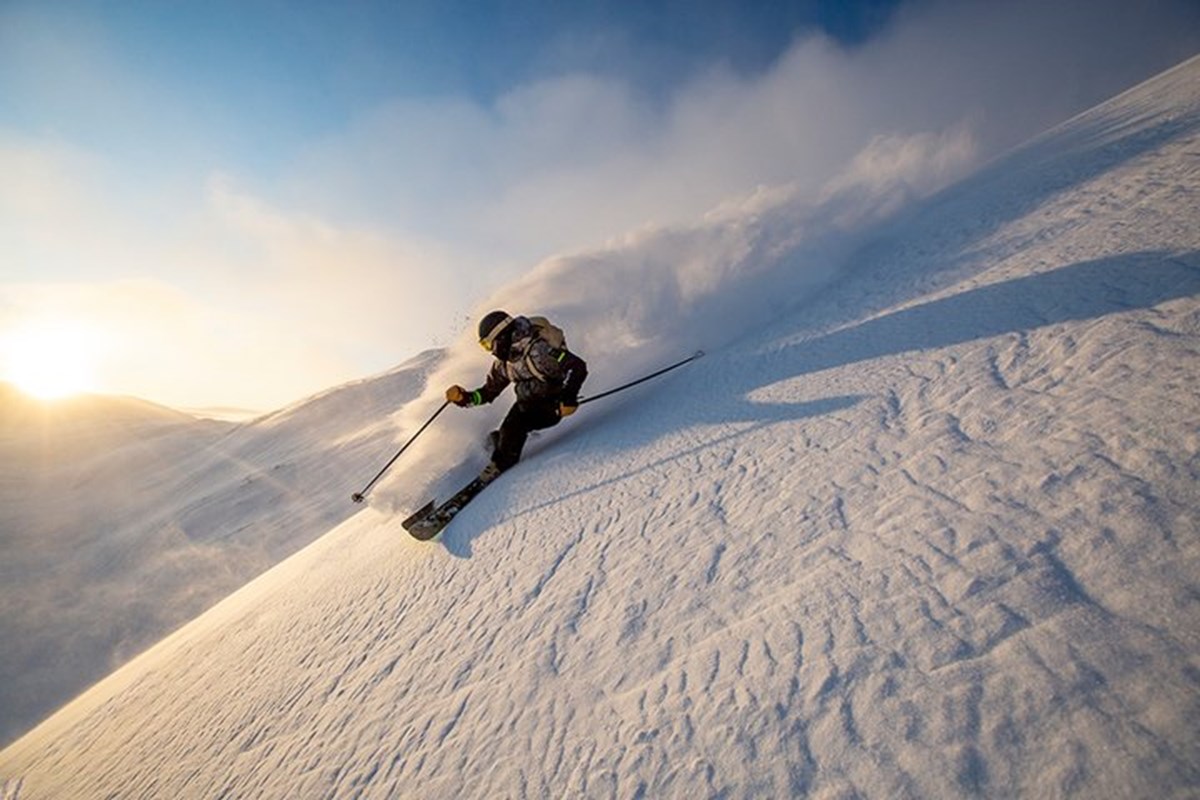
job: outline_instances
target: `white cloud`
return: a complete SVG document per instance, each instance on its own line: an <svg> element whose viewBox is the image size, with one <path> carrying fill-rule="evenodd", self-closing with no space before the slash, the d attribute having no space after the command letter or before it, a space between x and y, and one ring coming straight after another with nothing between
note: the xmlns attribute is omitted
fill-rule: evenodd
<svg viewBox="0 0 1200 800"><path fill-rule="evenodd" d="M683 324L724 291L735 309L761 307L733 287L754 271L778 270L805 285L815 279L811 264L796 268L796 247L832 247L837 233L928 191L1041 129L1200 48L1195 12L1183 0L989 1L904 4L885 33L851 50L820 37L802 38L762 75L738 75L714 66L660 101L629 81L578 74L545 76L483 105L460 97L394 99L359 112L343 129L296 152L278 154L284 174L267 176L248 164L225 164L215 179L213 163L137 164L52 140L0 138L0 253L6 282L158 285L177 293L175 313L146 320L156 335L195 347L170 363L143 361L142 372L169 375L182 361L199 379L170 381L173 392L147 390L147 397L178 403L176 388L200 393L183 403L274 404L396 362L460 329L488 295L526 310L555 309L597 341L654 346L666 321ZM136 120L163 87L115 91L113 102ZM103 73L137 83L125 66L106 58Z"/></svg>
<svg viewBox="0 0 1200 800"><path fill-rule="evenodd" d="M378 343L382 350L401 343L420 342L453 329L440 314L456 300L448 295L457 272L439 245L403 239L375 230L338 225L310 215L285 212L233 186L227 178L215 178L208 191L213 239L223 245L235 244L240 251L236 273L229 276L240 292L249 292L264 316L282 329L291 330L298 344L314 346L321 342L350 366L354 350L361 350L363 341L384 337L392 342Z"/></svg>
<svg viewBox="0 0 1200 800"><path fill-rule="evenodd" d="M335 225L309 215L285 213L218 176L182 191L112 203L114 176L102 159L71 148L5 139L0 150L0 166L12 179L0 186L0 248L5 266L0 291L0 333L35 319L69 319L107 333L111 341L96 369L97 390L133 394L176 406L235 405L266 410L391 364L391 355L408 351L455 328L440 312L455 302L443 293L450 282L428 279L445 262L436 245L407 242L377 231Z"/></svg>
<svg viewBox="0 0 1200 800"><path fill-rule="evenodd" d="M658 105L635 82L584 75L561 75L518 86L486 106L460 98L397 101L369 111L295 164L287 193L316 210L353 207L363 217L408 233L421 231L453 244L464 261L496 265L505 278L552 254L595 245L644 224L681 224L761 184L785 184L814 195L870 142L905 141L922 134L938 135L971 119L973 158L986 158L1183 57L1200 44L1200 35L1185 24L1196 19L1185 3L1153 0L1147 3L1012 0L1008 2L920 2L903 6L888 31L860 48L846 49L818 35L800 39L765 74L740 77L718 67L697 77ZM489 286L499 285L495 270L484 275Z"/></svg>

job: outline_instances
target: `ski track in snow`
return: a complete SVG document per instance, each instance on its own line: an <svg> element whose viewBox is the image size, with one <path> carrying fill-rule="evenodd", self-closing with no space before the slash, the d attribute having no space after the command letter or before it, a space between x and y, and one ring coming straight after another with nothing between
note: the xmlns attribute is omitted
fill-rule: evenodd
<svg viewBox="0 0 1200 800"><path fill-rule="evenodd" d="M1200 104L1197 60L1043 138L951 191L863 252L858 269L809 308L536 442L525 462L487 489L432 546L407 540L397 518L368 509L235 595L0 754L0 775L21 781L24 797L829 797L1194 797L1200 790L1200 556L1196 511L1200 506Z"/></svg>

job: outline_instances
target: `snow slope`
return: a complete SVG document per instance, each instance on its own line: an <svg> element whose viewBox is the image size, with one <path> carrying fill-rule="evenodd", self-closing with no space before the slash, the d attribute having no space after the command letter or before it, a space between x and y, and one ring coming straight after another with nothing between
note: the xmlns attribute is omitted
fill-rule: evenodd
<svg viewBox="0 0 1200 800"><path fill-rule="evenodd" d="M961 797L966 796L1193 797L1200 792L1200 456L1200 59L1195 59L1055 130L854 240L840 271L824 272L796 308L770 320L734 313L736 335L694 366L580 414L535 444L525 461L482 494L435 544L410 541L389 508L422 502L413 468L399 467L379 506L365 509L132 662L0 754L0 774L19 797ZM782 269L759 272L759 297L785 286ZM436 430L448 439L476 418L461 412ZM408 417L428 415L428 395L414 402Z"/></svg>
<svg viewBox="0 0 1200 800"><path fill-rule="evenodd" d="M0 547L0 742L7 743L125 661L349 516L355 508L343 500L361 484L366 466L385 459L396 435L388 415L418 392L439 356L431 351L375 379L344 386L241 426L201 420L135 399L94 396L47 406L0 387Z"/></svg>

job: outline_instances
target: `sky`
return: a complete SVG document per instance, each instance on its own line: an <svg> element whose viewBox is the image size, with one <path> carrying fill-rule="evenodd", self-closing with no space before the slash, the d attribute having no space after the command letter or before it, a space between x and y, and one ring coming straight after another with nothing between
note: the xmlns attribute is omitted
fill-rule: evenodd
<svg viewBox="0 0 1200 800"><path fill-rule="evenodd" d="M357 2L0 2L0 292L0 377L48 395L79 389L136 396L181 408L271 410L341 383L391 368L423 350L456 341L497 298L520 305L519 278L565 255L626 249L635 234L689 226L774 191L817 203L857 170L895 175L918 144L921 168L960 176L1011 146L1200 51L1200 4L1186 0L958 0L857 0L850 2ZM941 186L912 170L900 171L915 185ZM656 277L624 272L631 289Z"/></svg>

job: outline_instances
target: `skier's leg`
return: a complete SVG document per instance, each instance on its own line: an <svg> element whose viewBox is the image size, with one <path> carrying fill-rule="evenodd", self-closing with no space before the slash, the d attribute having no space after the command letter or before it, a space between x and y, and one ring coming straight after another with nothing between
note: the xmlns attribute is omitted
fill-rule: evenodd
<svg viewBox="0 0 1200 800"><path fill-rule="evenodd" d="M557 403L549 401L539 402L534 401L516 402L510 410L500 427L498 441L492 457L492 463L501 471L507 470L518 462L530 431L552 427L560 421L557 411Z"/></svg>
<svg viewBox="0 0 1200 800"><path fill-rule="evenodd" d="M519 402L513 405L499 428L496 445L492 455L491 463L496 469L495 474L507 470L518 462L530 430L532 430L527 409Z"/></svg>

